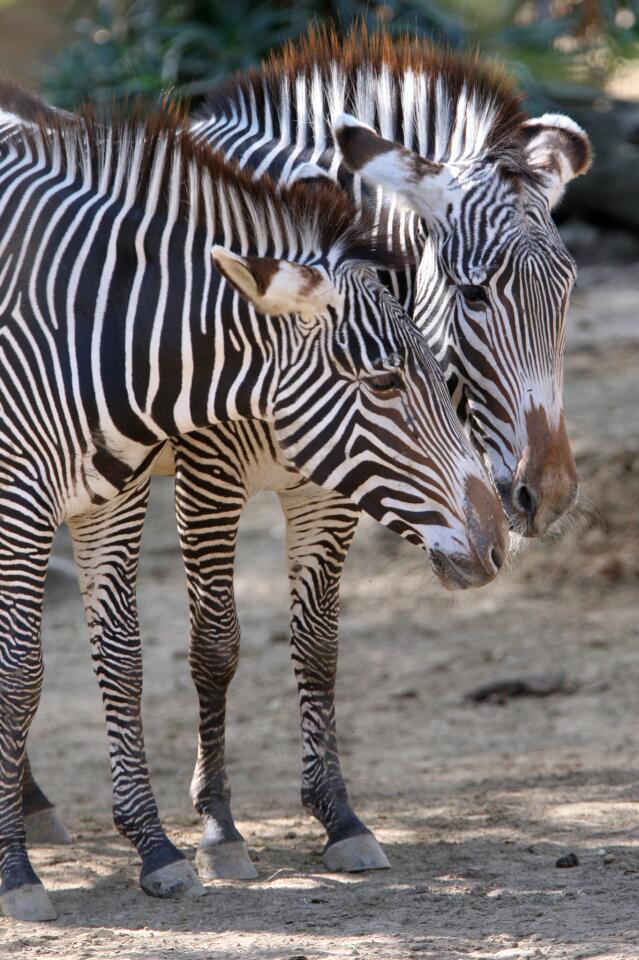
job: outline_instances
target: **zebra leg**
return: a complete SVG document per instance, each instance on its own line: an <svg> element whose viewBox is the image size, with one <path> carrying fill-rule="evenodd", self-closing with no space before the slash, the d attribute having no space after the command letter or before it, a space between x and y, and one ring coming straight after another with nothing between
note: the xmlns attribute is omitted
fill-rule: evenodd
<svg viewBox="0 0 639 960"><path fill-rule="evenodd" d="M50 517L29 515L29 499L18 493L16 500L3 493L2 500L3 521L0 566L0 871L2 882L0 889L0 905L7 916L20 920L35 921L55 919L56 913L28 858L22 807L22 782L27 734L39 701L42 682L43 666L40 638L41 615L45 576L55 529Z"/></svg>
<svg viewBox="0 0 639 960"><path fill-rule="evenodd" d="M113 783L113 816L116 827L136 848L142 860L140 883L146 893L153 896L175 898L204 892L195 872L184 856L170 841L162 828L147 769L141 717L142 661L135 588L142 528L147 506L148 478L133 490L110 501L94 512L74 519L69 524L91 640L93 661L104 704Z"/></svg>
<svg viewBox="0 0 639 960"><path fill-rule="evenodd" d="M55 807L41 789L33 776L28 756L25 751L22 788L22 807L27 841L28 845L62 845L72 843L71 838L60 816Z"/></svg>
<svg viewBox="0 0 639 960"><path fill-rule="evenodd" d="M189 662L199 701L198 755L191 785L192 802L203 820L203 834L195 857L201 879L253 879L258 876L244 839L235 825L231 810L231 791L225 769L225 723L227 690L237 668L240 638L233 588L233 570L239 517L247 499L247 491L237 467L241 461L237 456L228 460L209 444L205 446L195 437L181 439L174 449L176 466L176 507L189 593L191 632ZM229 427L227 440L232 444L233 434Z"/></svg>
<svg viewBox="0 0 639 960"><path fill-rule="evenodd" d="M303 751L302 803L323 825L329 837L322 857L328 870L353 872L388 868L390 864L372 833L352 810L340 767L337 744L334 696L338 648L339 582L344 560L356 528L359 510L339 494L304 488L279 494L287 521L287 549L291 598L291 648L300 701Z"/></svg>

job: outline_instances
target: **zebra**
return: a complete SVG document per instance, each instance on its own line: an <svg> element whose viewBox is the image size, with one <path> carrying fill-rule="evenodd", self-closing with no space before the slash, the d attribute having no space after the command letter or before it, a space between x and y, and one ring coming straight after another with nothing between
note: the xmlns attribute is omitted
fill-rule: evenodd
<svg viewBox="0 0 639 960"><path fill-rule="evenodd" d="M202 893L198 877L161 826L146 767L140 710L142 669L134 585L150 468L167 439L217 423L268 423L285 459L306 479L341 492L411 542L427 550L443 581L451 587L489 582L503 563L507 534L503 511L479 460L455 417L439 367L399 304L378 280L374 268L402 261L377 242L346 196L296 185L280 192L269 177L257 180L191 138L179 117L161 114L143 122L134 118L99 124L87 117L74 121L47 116L22 125L0 138L0 512L3 527L0 561L0 905L11 918L44 920L56 917L53 907L28 858L21 805L25 740L38 703L43 671L40 628L44 580L55 529L65 521L71 532L91 632L93 661L104 701L111 762L116 826L135 846L142 860L141 885L152 896Z"/></svg>
<svg viewBox="0 0 639 960"><path fill-rule="evenodd" d="M578 481L561 406L566 313L576 268L550 217L568 181L588 170L592 153L586 133L568 117L551 115L527 119L509 76L496 67L442 53L425 41L355 30L345 38L332 31L310 31L307 40L288 45L258 70L230 78L213 93L190 129L258 176L267 171L282 183L304 179L318 184L324 177L354 196L360 208L373 208L379 238L400 243L418 259L419 267L384 274L389 287L409 311L440 362L457 412L486 463L514 531L525 537L543 536L577 501ZM236 664L239 635L232 593L232 565L227 538L234 535L244 501L257 489L274 487L266 439L256 445L216 438L218 453L209 452L209 437L188 437L174 448L181 541L187 564L192 627L191 658L200 697L201 731L191 796L205 823L197 859L201 876L251 877L257 875L230 814L230 791L225 779L223 725L225 690ZM328 831L323 860L328 869L348 871L389 867L387 856L350 806L339 764L333 699L337 653L337 606L341 568L357 522L357 510L322 491L291 503L285 489L279 491L286 519L291 605L291 647L300 700L303 753L302 803ZM222 535L196 521L210 511L216 488L198 483L202 462L223 456L226 478L238 477ZM234 649L212 678L210 647L217 641L220 650Z"/></svg>
<svg viewBox="0 0 639 960"><path fill-rule="evenodd" d="M495 67L442 53L426 42L355 31L342 39L333 32L311 31L307 40L285 48L260 69L225 81L190 127L194 136L220 149L257 177L269 171L282 185L302 178L318 186L327 179L374 213L377 237L392 246L398 243L419 260L419 270L407 267L383 275L390 289L409 311L439 360L458 414L488 465L513 529L524 536L541 536L576 502L578 484L561 405L565 316L575 269L549 214L570 179L587 171L591 153L587 135L567 117L526 118L509 76ZM243 504L258 489L276 489L285 512L291 602L291 647L300 700L303 753L302 803L327 829L324 863L332 870L387 868L389 862L370 831L351 808L339 764L333 702L337 653L338 597L341 568L357 524L358 508L336 494L291 482L267 425L234 424L179 439L164 460L167 472L175 470L178 523L187 572L191 613L191 666L200 701L200 736L191 795L205 825L197 857L200 876L253 877L257 874L232 817L224 761L225 694L238 662L239 632L232 587L235 538ZM35 818L50 809L35 792L24 799Z"/></svg>

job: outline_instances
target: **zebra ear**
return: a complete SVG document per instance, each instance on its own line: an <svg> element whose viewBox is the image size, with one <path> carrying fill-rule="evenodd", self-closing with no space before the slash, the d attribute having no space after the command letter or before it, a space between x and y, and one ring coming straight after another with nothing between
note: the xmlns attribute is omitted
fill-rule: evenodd
<svg viewBox="0 0 639 960"><path fill-rule="evenodd" d="M447 192L452 185L452 177L444 164L428 160L392 141L384 139L371 128L348 114L343 114L333 122L333 135L342 155L343 162L348 170L397 195L408 208L427 220L443 217L448 203Z"/></svg>
<svg viewBox="0 0 639 960"><path fill-rule="evenodd" d="M324 273L317 268L279 259L249 255L240 256L216 244L212 249L212 255L215 265L225 278L243 298L250 302L260 313L272 315L299 315L306 319L312 319L326 313L328 306L339 307L343 297Z"/></svg>
<svg viewBox="0 0 639 960"><path fill-rule="evenodd" d="M566 184L572 179L586 172L592 163L592 147L588 136L580 126L567 116L556 114L544 114L543 116L525 121L522 125L528 164L534 170L542 173L549 205L551 209L559 202Z"/></svg>

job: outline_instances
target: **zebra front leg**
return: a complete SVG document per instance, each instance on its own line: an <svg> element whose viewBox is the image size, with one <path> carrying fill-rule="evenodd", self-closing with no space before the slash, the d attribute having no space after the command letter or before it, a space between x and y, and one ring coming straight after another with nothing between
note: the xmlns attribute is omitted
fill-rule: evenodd
<svg viewBox="0 0 639 960"><path fill-rule="evenodd" d="M116 827L136 848L142 860L140 883L146 894L161 897L180 897L204 892L195 872L184 856L167 837L160 822L157 805L152 791L146 762L141 715L142 661L135 588L142 529L148 497L147 479L133 490L110 501L94 512L74 519L69 523L92 646L92 657L104 704L113 783L113 816Z"/></svg>
<svg viewBox="0 0 639 960"><path fill-rule="evenodd" d="M71 838L58 811L41 789L33 776L28 756L25 751L22 790L22 807L27 841L28 845L63 845L72 843Z"/></svg>
<svg viewBox="0 0 639 960"><path fill-rule="evenodd" d="M176 467L176 508L189 594L191 634L189 664L199 700L198 754L191 786L192 801L203 822L203 834L195 858L201 879L253 879L258 876L244 839L236 827L231 810L231 791L225 768L225 731L227 690L237 668L240 638L233 588L233 570L239 517L247 499L246 488L238 472L239 457L228 457L228 448L232 449L235 435L231 425L218 432L222 440L219 450L211 444L205 445L201 437L183 438L174 448Z"/></svg>
<svg viewBox="0 0 639 960"><path fill-rule="evenodd" d="M338 649L339 585L343 564L357 524L359 512L355 506L338 494L325 492L311 486L279 494L287 521L287 549L291 598L291 648L300 701L303 754L302 803L325 827L329 837L322 856L325 866L332 871L358 872L363 870L388 868L390 864L374 836L351 808L339 762L336 731L334 696Z"/></svg>
<svg viewBox="0 0 639 960"><path fill-rule="evenodd" d="M40 698L43 670L40 634L44 582L55 528L49 516L32 513L32 495L18 492L12 495L4 490L0 496L0 508L2 516L0 563L0 874L0 905L7 916L20 920L35 921L55 919L56 913L28 858L22 809L22 782L27 734Z"/></svg>

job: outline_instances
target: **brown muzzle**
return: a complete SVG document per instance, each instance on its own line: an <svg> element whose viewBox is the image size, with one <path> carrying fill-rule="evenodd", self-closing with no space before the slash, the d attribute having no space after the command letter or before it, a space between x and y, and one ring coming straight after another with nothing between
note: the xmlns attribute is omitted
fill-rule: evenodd
<svg viewBox="0 0 639 960"><path fill-rule="evenodd" d="M551 429L545 409L537 406L526 415L528 444L520 460L514 479L512 498L513 511L524 523L526 536L542 536L558 518L570 511L576 503L579 486L576 466L567 435L563 411L556 428Z"/></svg>
<svg viewBox="0 0 639 960"><path fill-rule="evenodd" d="M443 586L451 591L483 586L495 578L503 565L508 547L508 526L502 505L496 493L488 483L477 476L470 476L466 482L466 527L468 538L468 550L444 552L440 549L433 549L429 551L433 568Z"/></svg>

